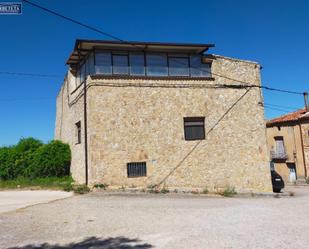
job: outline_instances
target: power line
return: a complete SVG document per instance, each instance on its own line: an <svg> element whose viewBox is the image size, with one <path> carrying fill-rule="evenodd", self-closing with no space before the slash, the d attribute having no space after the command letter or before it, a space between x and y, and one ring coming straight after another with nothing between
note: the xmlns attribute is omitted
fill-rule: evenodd
<svg viewBox="0 0 309 249"><path fill-rule="evenodd" d="M270 103L264 102L264 106L265 105L276 107L289 109L293 110L297 110L301 108L297 107L293 107L291 106L279 105Z"/></svg>
<svg viewBox="0 0 309 249"><path fill-rule="evenodd" d="M69 17L63 15L54 11L27 0L23 0L23 2L25 2L37 8L54 15L71 22L83 27L111 38L118 41L134 46L137 46L128 41L122 39L109 33L99 29L83 23ZM209 73L213 75L237 82L242 83L250 87L254 87L272 91L275 91L285 93L300 95L302 95L305 93L275 88L271 87L252 84L248 82L232 78L218 74L208 71L206 71L200 68L195 68L195 69Z"/></svg>
<svg viewBox="0 0 309 249"><path fill-rule="evenodd" d="M28 73L16 72L0 71L0 74L13 75L21 76L38 77L54 78L63 77L59 75L54 75L42 74Z"/></svg>
<svg viewBox="0 0 309 249"><path fill-rule="evenodd" d="M118 37L101 30L98 29L89 25L82 23L72 18L68 17L49 9L32 2L27 0L21 0L31 5L44 11L57 16L61 18L76 24L93 31L116 40L120 41L124 43L130 43Z"/></svg>
<svg viewBox="0 0 309 249"><path fill-rule="evenodd" d="M228 114L248 93L251 89L249 88L230 106L210 129L206 133L206 138L215 128ZM176 169L180 167L185 160L190 156L197 147L201 144L203 140L199 140L194 146L183 158L165 177L159 182L158 186L159 186L166 181L166 180Z"/></svg>
<svg viewBox="0 0 309 249"><path fill-rule="evenodd" d="M291 110L288 110L280 108L273 107L265 105L264 104L264 108L272 110L274 110L286 113L291 112Z"/></svg>

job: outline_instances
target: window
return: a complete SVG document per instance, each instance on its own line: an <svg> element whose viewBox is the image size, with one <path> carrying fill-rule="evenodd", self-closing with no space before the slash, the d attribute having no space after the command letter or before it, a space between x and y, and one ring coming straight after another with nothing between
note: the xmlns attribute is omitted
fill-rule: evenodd
<svg viewBox="0 0 309 249"><path fill-rule="evenodd" d="M169 75L172 76L189 76L189 60L188 58L176 57L170 57L168 58L169 64Z"/></svg>
<svg viewBox="0 0 309 249"><path fill-rule="evenodd" d="M148 54L146 55L147 67L147 75L152 76L167 76L168 74L167 60L167 56L164 54Z"/></svg>
<svg viewBox="0 0 309 249"><path fill-rule="evenodd" d="M86 75L93 75L94 73L94 55L95 54L91 53L88 58L86 64L87 64Z"/></svg>
<svg viewBox="0 0 309 249"><path fill-rule="evenodd" d="M113 67L113 74L127 75L129 73L128 62L128 56L126 55L113 55L112 57L113 63L112 61Z"/></svg>
<svg viewBox="0 0 309 249"><path fill-rule="evenodd" d="M129 178L134 177L142 177L147 175L146 168L146 162L130 162L132 163L127 163L127 175Z"/></svg>
<svg viewBox="0 0 309 249"><path fill-rule="evenodd" d="M85 72L86 68L86 64L84 63L80 68L80 83L84 82L84 81L86 78L86 70Z"/></svg>
<svg viewBox="0 0 309 249"><path fill-rule="evenodd" d="M202 59L200 55L192 55L194 56L190 56L190 66L191 76L194 77L210 77L211 75L211 64L209 63L202 63Z"/></svg>
<svg viewBox="0 0 309 249"><path fill-rule="evenodd" d="M111 54L107 52L97 52L95 55L95 72L98 74L111 74L112 72Z"/></svg>
<svg viewBox="0 0 309 249"><path fill-rule="evenodd" d="M184 118L184 126L185 140L200 140L205 139L205 135L204 122L205 118L203 117L188 117Z"/></svg>
<svg viewBox="0 0 309 249"><path fill-rule="evenodd" d="M276 147L276 153L279 154L285 154L284 142L283 137L279 136L281 137L275 137Z"/></svg>
<svg viewBox="0 0 309 249"><path fill-rule="evenodd" d="M133 75L145 75L144 57L144 54L142 53L130 53L130 74Z"/></svg>
<svg viewBox="0 0 309 249"><path fill-rule="evenodd" d="M76 130L77 141L76 144L80 144L81 142L81 121L80 121L75 124Z"/></svg>

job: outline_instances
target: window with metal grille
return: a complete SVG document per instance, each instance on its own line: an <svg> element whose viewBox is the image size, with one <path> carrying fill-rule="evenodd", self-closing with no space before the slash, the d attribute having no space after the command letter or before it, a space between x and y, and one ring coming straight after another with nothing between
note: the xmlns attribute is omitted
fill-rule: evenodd
<svg viewBox="0 0 309 249"><path fill-rule="evenodd" d="M146 176L147 174L146 166L146 162L130 162L132 163L127 163L127 176L130 177L139 177Z"/></svg>
<svg viewBox="0 0 309 249"><path fill-rule="evenodd" d="M205 139L205 135L204 122L205 118L203 117L185 117L184 120L184 126L185 140L201 140Z"/></svg>

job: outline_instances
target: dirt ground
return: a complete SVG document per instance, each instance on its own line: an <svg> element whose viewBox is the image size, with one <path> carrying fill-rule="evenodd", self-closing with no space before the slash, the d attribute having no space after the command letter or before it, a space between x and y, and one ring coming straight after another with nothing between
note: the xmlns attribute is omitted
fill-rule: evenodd
<svg viewBox="0 0 309 249"><path fill-rule="evenodd" d="M256 197L252 198L238 197L229 198L217 197L204 197L195 195L159 194L113 194L101 192L78 196L56 201L46 204L41 204L11 212L0 214L0 248L21 248L25 249L42 248L85 248L124 249L151 248L174 249L188 248L193 249L216 248L309 248L309 186L300 186L298 187L290 187L285 192L292 191L296 195L292 197L287 196L278 198L270 197Z"/></svg>
<svg viewBox="0 0 309 249"><path fill-rule="evenodd" d="M13 211L17 209L33 205L41 203L47 203L54 200L66 198L72 196L72 193L68 192L61 191L41 190L35 191L31 190L12 190L8 191L0 191L0 213L6 212Z"/></svg>

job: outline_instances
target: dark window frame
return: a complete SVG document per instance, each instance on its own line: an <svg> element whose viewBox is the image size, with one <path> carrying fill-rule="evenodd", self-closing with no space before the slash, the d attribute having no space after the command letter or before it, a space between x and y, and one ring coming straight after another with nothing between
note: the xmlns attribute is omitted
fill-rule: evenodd
<svg viewBox="0 0 309 249"><path fill-rule="evenodd" d="M81 144L81 121L79 121L75 123L76 134L77 140L76 144Z"/></svg>
<svg viewBox="0 0 309 249"><path fill-rule="evenodd" d="M205 132L205 117L185 117L183 118L184 124L184 137L186 141L203 140L205 140L206 137ZM189 135L186 128L188 127L192 128L193 127L198 128L202 128L202 136L198 137L193 137ZM201 122L202 124L203 125L193 124L189 124L192 123L198 123Z"/></svg>
<svg viewBox="0 0 309 249"><path fill-rule="evenodd" d="M204 78L208 79L212 78L211 69L213 64L210 62L205 63L203 60L203 55L199 54L195 54L187 53L180 54L168 52L159 52L161 51L155 52L152 51L150 52L137 51L129 50L128 51L122 50L102 49L94 48L93 51L93 60L94 74L100 75L101 74L111 76L126 76L139 77L144 76L152 78L158 77L158 78L162 77L169 78L185 77L194 79L197 78ZM147 55L164 55L166 59L166 63L167 73L166 75L152 75L148 73L149 64L147 60ZM169 61L174 58L176 59L180 58L188 60L188 75L170 75L170 65ZM96 73L96 69L97 63L96 57L97 53L108 53L110 57L111 63L111 73ZM144 74L139 75L131 73L131 66L130 59L131 53L143 54L144 60ZM118 74L114 73L114 69L113 56L118 55L127 56L128 70L128 74ZM191 70L199 70L203 71L203 69L192 67L192 56L199 56L200 64L205 64L209 65L210 72L204 71L210 75L206 76L202 75L194 75Z"/></svg>
<svg viewBox="0 0 309 249"><path fill-rule="evenodd" d="M131 162L127 163L127 177L129 178L146 177L147 177L147 165L145 161L141 162Z"/></svg>

